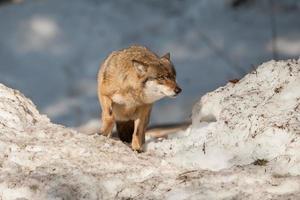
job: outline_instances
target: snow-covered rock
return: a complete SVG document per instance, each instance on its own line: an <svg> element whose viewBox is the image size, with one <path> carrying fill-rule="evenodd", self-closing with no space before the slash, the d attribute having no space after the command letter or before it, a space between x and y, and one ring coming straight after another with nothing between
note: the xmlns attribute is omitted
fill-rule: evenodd
<svg viewBox="0 0 300 200"><path fill-rule="evenodd" d="M236 83L231 83L203 96L193 109L193 124L185 131L176 133L163 140L148 140L145 153L139 154L132 152L128 146L117 140L95 135L86 135L65 127L51 123L47 117L39 114L32 102L17 91L0 84L0 198L4 200L19 199L203 199L300 199L300 193L300 152L300 107L300 61L290 60L277 62L273 61L265 63Z"/></svg>

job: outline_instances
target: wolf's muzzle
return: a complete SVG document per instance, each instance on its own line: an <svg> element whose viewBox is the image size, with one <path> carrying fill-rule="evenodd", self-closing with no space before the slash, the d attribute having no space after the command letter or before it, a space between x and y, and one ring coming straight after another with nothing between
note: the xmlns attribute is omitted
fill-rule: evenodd
<svg viewBox="0 0 300 200"><path fill-rule="evenodd" d="M178 95L182 90L180 87L176 86L174 90L175 94Z"/></svg>

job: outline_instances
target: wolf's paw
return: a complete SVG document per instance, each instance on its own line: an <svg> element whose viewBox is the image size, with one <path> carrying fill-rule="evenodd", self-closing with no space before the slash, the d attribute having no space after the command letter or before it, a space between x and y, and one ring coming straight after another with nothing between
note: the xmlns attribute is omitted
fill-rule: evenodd
<svg viewBox="0 0 300 200"><path fill-rule="evenodd" d="M138 141L134 140L133 140L131 144L131 146L132 150L138 152L136 153L140 153L143 152L143 148L142 147L139 143Z"/></svg>
<svg viewBox="0 0 300 200"><path fill-rule="evenodd" d="M137 153L143 153L145 151L141 148L137 149L134 149L132 148L133 151Z"/></svg>
<svg viewBox="0 0 300 200"><path fill-rule="evenodd" d="M107 132L109 133L101 131L97 134L99 135L106 136L104 137L110 138L112 134L111 132Z"/></svg>

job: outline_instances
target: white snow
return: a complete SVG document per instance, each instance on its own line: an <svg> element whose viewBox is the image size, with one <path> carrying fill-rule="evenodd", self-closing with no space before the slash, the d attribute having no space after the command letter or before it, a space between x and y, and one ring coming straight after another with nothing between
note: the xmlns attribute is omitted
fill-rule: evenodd
<svg viewBox="0 0 300 200"><path fill-rule="evenodd" d="M48 118L39 114L32 102L17 91L0 84L0 198L4 200L17 199L155 199L201 199L205 200L216 199L300 199L300 94L300 60L272 61L265 63L236 83L231 83L205 95L194 107L192 124L187 130L175 133L164 139L147 138L146 153L136 154L125 144L114 138L110 139L96 135L87 135L50 122Z"/></svg>

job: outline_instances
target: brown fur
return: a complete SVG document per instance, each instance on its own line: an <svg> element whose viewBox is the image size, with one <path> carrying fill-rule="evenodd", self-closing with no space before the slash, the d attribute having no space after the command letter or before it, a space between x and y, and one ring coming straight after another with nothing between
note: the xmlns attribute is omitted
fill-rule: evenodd
<svg viewBox="0 0 300 200"><path fill-rule="evenodd" d="M174 93L175 90L177 95L181 90L178 86L175 80L176 76L175 70L170 60L170 55L168 54L162 57L159 57L155 54L146 48L141 46L132 46L123 50L112 52L104 61L100 68L98 76L98 95L102 110L102 124L101 133L106 136L110 136L114 125L116 123L119 136L122 141L130 142L133 149L138 151L142 151L142 145L145 140L145 133L149 120L152 105L156 99L154 97L148 88L152 88L152 85L149 86L149 82L161 85L168 95Z"/></svg>

